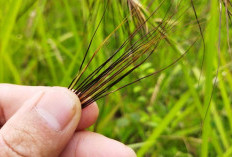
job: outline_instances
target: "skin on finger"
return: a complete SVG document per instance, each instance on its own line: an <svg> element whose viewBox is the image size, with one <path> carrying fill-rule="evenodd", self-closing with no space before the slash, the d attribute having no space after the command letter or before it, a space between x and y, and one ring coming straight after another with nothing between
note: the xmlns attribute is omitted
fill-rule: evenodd
<svg viewBox="0 0 232 157"><path fill-rule="evenodd" d="M29 86L25 86L6 84L0 84L0 107L2 110L4 114L4 118L6 120L7 120L14 115L14 114L24 103L27 100L34 96L37 92L42 91L42 90L48 88L46 87L39 86L35 87ZM0 115L1 116L3 116L3 115Z"/></svg>
<svg viewBox="0 0 232 157"><path fill-rule="evenodd" d="M89 127L96 122L99 112L99 110L97 105L95 102L93 103L82 110L82 115L78 125L77 130L82 130Z"/></svg>
<svg viewBox="0 0 232 157"><path fill-rule="evenodd" d="M31 99L27 100L24 104L6 123L0 130L0 154L7 154L7 156L14 156L15 153L17 157L18 156L31 156L33 152L33 156L58 156L65 147L73 135L73 134L80 119L81 113L81 106L79 100L76 95L66 88L56 87L47 89L46 91L41 91L36 94Z"/></svg>
<svg viewBox="0 0 232 157"><path fill-rule="evenodd" d="M32 97L39 91L45 90L52 87L38 86L25 86L6 84L0 84L0 125L2 125L15 114L15 113L24 103L24 102ZM82 130L94 124L97 119L99 111L98 107L96 103L94 103L83 109L81 117L80 122L78 125L77 130Z"/></svg>
<svg viewBox="0 0 232 157"><path fill-rule="evenodd" d="M132 149L119 142L112 139L110 139L102 135L96 133L85 131L81 131L76 133L75 134L65 149L60 156L61 157L111 157L136 157L136 155Z"/></svg>

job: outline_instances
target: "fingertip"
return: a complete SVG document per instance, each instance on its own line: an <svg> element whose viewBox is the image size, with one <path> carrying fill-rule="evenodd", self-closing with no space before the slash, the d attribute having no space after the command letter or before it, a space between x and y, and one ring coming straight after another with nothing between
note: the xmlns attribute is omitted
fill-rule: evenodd
<svg viewBox="0 0 232 157"><path fill-rule="evenodd" d="M77 130L82 130L89 127L95 123L99 114L99 109L97 104L96 103L95 101L94 103L93 103L82 110L82 113L81 118L78 125Z"/></svg>
<svg viewBox="0 0 232 157"><path fill-rule="evenodd" d="M77 95L73 92L67 88L63 87L61 87L55 86L57 87L52 87L52 89L57 90L61 90L59 91L64 92L70 96L71 98L75 103L77 107L77 111L80 112L81 112L81 104L79 99Z"/></svg>
<svg viewBox="0 0 232 157"><path fill-rule="evenodd" d="M125 146L126 148L125 147L126 151L125 149L126 154L128 154L128 157L137 157L137 156L133 149L129 147Z"/></svg>

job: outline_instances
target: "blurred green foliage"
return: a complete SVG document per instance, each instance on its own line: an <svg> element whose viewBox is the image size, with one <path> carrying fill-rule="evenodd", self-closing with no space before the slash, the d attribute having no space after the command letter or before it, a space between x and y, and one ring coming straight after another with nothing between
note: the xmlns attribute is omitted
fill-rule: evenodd
<svg viewBox="0 0 232 157"><path fill-rule="evenodd" d="M232 112L231 108L232 98L231 92L232 86L232 75L231 52L228 45L232 45L228 37L231 37L231 21L227 19L225 5L221 4L222 10L221 24L219 19L220 15L220 1L193 0L203 32L205 43L205 50L197 23L190 1L166 0L157 13L152 16L148 23L148 29L160 22L166 13L178 15L172 30L167 35L167 40L163 40L153 56L134 73L123 80L117 87L154 72L170 64L188 49L194 41L198 39L185 57L176 64L166 70L97 101L100 108L100 113L97 123L89 129L98 132L127 144L135 150L139 156L179 156L183 157L198 156L232 156ZM77 72L85 52L107 4L107 0L62 0L58 1L36 0L0 0L0 82L28 85L68 86ZM109 0L107 12L93 41L87 60L90 59L91 55L108 35L119 25L124 18L129 17L128 22L121 27L111 38L96 57L87 70L86 75L99 65L116 50L135 28L138 24L131 18L127 0ZM141 12L146 18L157 8L161 1L147 0L141 0ZM183 3L182 7L176 8L179 2Z"/></svg>

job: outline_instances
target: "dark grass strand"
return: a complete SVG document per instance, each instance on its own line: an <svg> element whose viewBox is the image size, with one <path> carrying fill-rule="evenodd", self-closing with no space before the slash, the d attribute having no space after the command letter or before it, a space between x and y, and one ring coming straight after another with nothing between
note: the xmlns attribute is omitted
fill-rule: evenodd
<svg viewBox="0 0 232 157"><path fill-rule="evenodd" d="M147 20L151 19L149 18L152 17L153 13L154 15L156 11L160 8L164 1L164 0L160 3L160 4L155 10L148 18L146 21L143 22L145 23L141 24L141 25L140 29L143 25L143 24L144 24L148 21ZM92 58L87 65L88 66L92 60ZM82 74L82 72L80 76L81 78ZM79 77L78 81L80 79ZM77 80L76 82L78 82Z"/></svg>
<svg viewBox="0 0 232 157"><path fill-rule="evenodd" d="M92 103L92 101L94 101L96 101L98 98L100 96L110 89L112 87L119 82L125 77L132 72L146 61L150 56L153 52L155 50L152 50L148 56L140 63L130 70L115 81L105 88L100 92L93 96L95 97L89 99L92 100L90 101L86 101L88 102L83 103L83 107L86 107Z"/></svg>
<svg viewBox="0 0 232 157"><path fill-rule="evenodd" d="M93 40L95 36L98 29L99 29L100 25L102 22L106 12L108 5L109 0L107 2L107 4L105 8L102 16L99 22L97 27L94 32L94 33L91 38L90 42L86 51L84 55L84 57L80 66L79 71L80 72L82 68L83 65L88 53L91 46ZM78 80L77 80L76 81L77 76L75 76L68 88L70 89L70 88L73 84L74 81L78 82L78 81L79 80L81 76L79 78Z"/></svg>
<svg viewBox="0 0 232 157"><path fill-rule="evenodd" d="M81 84L86 83L83 85L87 85L85 84L89 82L86 80L89 80L93 78L95 74L96 75L110 60L126 45L124 44L127 44L125 41L116 52L109 58L100 66L86 78ZM75 90L82 90L80 89L84 86L80 86L80 87ZM120 58L119 58L115 61L117 62L118 61L119 63L119 59L122 59ZM127 41L129 41L128 39Z"/></svg>
<svg viewBox="0 0 232 157"><path fill-rule="evenodd" d="M84 57L80 66L79 71L81 71L81 70L86 58L90 48L92 44L92 42L96 34L98 29L99 29L100 25L102 22L108 7L109 0L108 0L105 8L102 16L97 26L97 27L94 32L92 37L91 38L90 42L86 51Z"/></svg>
<svg viewBox="0 0 232 157"><path fill-rule="evenodd" d="M109 78L103 82L103 83L99 85L95 88L94 89L92 92L87 95L82 99L81 98L81 102L84 98L86 98L90 96L96 92L101 88L103 87L109 82L117 76L119 76L119 74L125 70L128 66L129 65L136 62L139 58L141 56L136 56L136 57L134 60L133 57L131 62L129 62L116 72ZM148 50L147 50L143 53L145 54ZM136 66L133 68L137 68ZM143 55L142 53L141 55ZM143 62L144 64L144 61Z"/></svg>
<svg viewBox="0 0 232 157"><path fill-rule="evenodd" d="M138 31L138 30L142 28L142 23L141 26L136 29L133 34L132 33L120 48L122 49L126 43L130 41L129 39L134 37ZM155 9L155 12L154 10L150 17L148 17L148 18L143 24L147 22L151 16L155 14L161 6L163 4L164 0L163 0L159 6ZM80 78L76 81L75 80L77 76L76 76L72 82L69 87L70 89L71 86L75 86ZM114 55L108 59L107 60L105 63L106 63L114 57L119 51L116 51ZM74 80L76 82L75 85L73 85ZM106 64L103 63L102 65L104 66Z"/></svg>
<svg viewBox="0 0 232 157"><path fill-rule="evenodd" d="M97 93L92 97L90 98L94 100L95 99L103 94L116 84L121 81L121 80L132 72L134 72L132 71L138 67L139 66L137 66L133 68L123 75L107 86L102 90ZM138 64L140 65L146 61L146 58L142 63ZM84 102L85 98L83 101L81 98L81 101L85 103L85 100ZM148 55L147 59L149 57ZM85 97L88 98L88 96Z"/></svg>
<svg viewBox="0 0 232 157"><path fill-rule="evenodd" d="M189 47L187 51L178 58L173 62L171 63L167 66L155 72L140 78L136 80L121 87L120 87L117 89L113 91L106 93L104 96L100 97L99 98L99 99L104 97L119 90L135 83L146 78L157 74L169 68L174 65L186 55L194 44L195 44L197 40L195 41L194 42L190 47Z"/></svg>
<svg viewBox="0 0 232 157"><path fill-rule="evenodd" d="M77 93L81 92L79 93L84 93L86 91L80 91ZM100 77L96 79L97 80L99 80L99 78L101 79L102 77L101 75ZM88 87L93 87L90 85L90 84L86 86ZM119 63L123 61L125 59L121 59L123 60L119 62ZM144 44L141 46L145 45L147 44ZM111 65L116 66L114 64ZM127 66L128 65L124 66L127 67ZM135 62L130 62L133 63ZM153 35L152 33L151 35ZM159 34L158 33L158 35L159 35ZM156 36L157 36L157 35L156 34ZM153 36L153 38L154 38L154 37ZM149 42L150 42L150 41L149 40ZM129 54L130 54L130 53L129 52ZM111 68L111 70L112 70L112 69ZM103 71L103 73L104 73L104 72ZM99 86L100 86L100 85L99 84Z"/></svg>
<svg viewBox="0 0 232 157"><path fill-rule="evenodd" d="M164 68L160 70L146 76L136 80L115 90L112 91L105 94L104 95L97 98L96 97L96 96L92 98L88 101L88 104L86 101L85 106L91 105L90 104L93 102L99 100L99 99L104 97L121 89L126 87L127 86L128 86L137 82L150 76L154 75L167 69L175 64L181 59L185 56L190 49L195 43L197 40L196 40L183 55L180 56L182 57L180 57L172 63Z"/></svg>
<svg viewBox="0 0 232 157"><path fill-rule="evenodd" d="M108 59L97 68L81 82L79 83L80 78L92 60L101 48L97 49L91 59L87 64L87 65L81 73L75 77L70 86L78 96L80 98L82 105L82 109L89 105L93 102L101 98L139 81L143 79L156 74L164 70L177 63L189 50L189 49L176 60L169 65L160 70L146 76L138 79L119 88L110 92L108 92L112 87L118 83L146 61L155 50L157 48L158 44L163 38L166 39L166 33L174 28L175 24L177 20L171 21L176 14L175 12L170 16L166 19L172 5L170 5L164 17L160 23L156 26L152 25L153 27L152 31L149 31L143 35L136 41L132 44L131 42L138 33L148 21L157 11L161 6L164 1L160 4L152 14L138 27L136 29ZM124 47L129 44L132 45L124 51L119 57L104 70L103 69ZM86 52L79 71L81 71L84 62L88 53L89 48L102 20L106 11L106 7L100 22L91 40L87 51ZM202 38L203 35L193 2L191 0L192 6ZM145 55L148 55L141 62L136 65L132 65L135 63L141 58ZM103 46L108 39L107 37L101 46ZM147 54L147 53L154 45L154 48ZM179 19L184 13L177 17ZM111 38L111 35L107 36ZM129 70L128 68L132 66ZM101 73L98 75L99 71ZM195 42L191 46L192 46Z"/></svg>
<svg viewBox="0 0 232 157"><path fill-rule="evenodd" d="M124 54L118 59L113 63L103 72L101 72L103 73L99 75L94 81L98 80L104 76L104 75L113 70L114 67L119 63L123 61L125 60L123 59L125 59L130 55L134 52L133 51L135 51L141 47L142 46L137 45L140 46L136 49L131 52L131 49L127 50L126 52L130 51L128 52L130 53ZM85 86L87 86L88 87L92 85L90 84L89 84ZM137 42L134 44L135 45Z"/></svg>
<svg viewBox="0 0 232 157"><path fill-rule="evenodd" d="M122 47L122 46L121 45L121 47ZM120 52L120 49L119 50Z"/></svg>
<svg viewBox="0 0 232 157"><path fill-rule="evenodd" d="M95 98L90 98L92 99L88 101L88 102L92 100L93 102ZM165 34L163 33L162 33L163 35ZM166 22L166 24L167 24L167 23ZM85 104L86 104L86 103L85 102Z"/></svg>
<svg viewBox="0 0 232 157"><path fill-rule="evenodd" d="M88 102L84 103L83 108L84 108L96 101L115 92L124 88L128 86L138 82L146 78L157 74L173 66L174 65L184 57L189 51L196 42L198 40L195 40L190 47L186 50L184 54L183 54L173 62L171 63L167 66L155 72L140 78L134 81L123 86L118 88L103 95L95 99L93 99L91 98Z"/></svg>
<svg viewBox="0 0 232 157"><path fill-rule="evenodd" d="M130 41L128 40L136 35L136 34L142 27L150 18L151 17L155 14L162 5L164 1L164 0L160 3L160 4L155 10L148 18L145 22L144 20L144 23L139 26L136 30L137 31L133 31L135 32L131 35L129 37L124 43L127 41Z"/></svg>
<svg viewBox="0 0 232 157"><path fill-rule="evenodd" d="M97 73L98 75L98 73L111 59L115 56L117 52L114 54L112 54L114 55L109 58L101 65L90 74L79 86L79 87L76 88L76 90L80 90L80 87L81 89L84 84L85 86L87 82L88 83Z"/></svg>
<svg viewBox="0 0 232 157"><path fill-rule="evenodd" d="M133 58L128 58L131 60L128 62L123 61L126 63L121 69L120 69L111 76L109 76L111 77L105 80L103 80L105 81L101 84L97 86L100 87L104 85L108 82L112 80L113 78L117 76L131 64L136 62L139 58L141 55L145 54L146 52L147 51L148 51L149 48L147 48L147 50L143 52L143 54L140 54ZM95 87L94 90L96 90Z"/></svg>
<svg viewBox="0 0 232 157"><path fill-rule="evenodd" d="M129 57L128 59L129 55L126 60L122 60L118 65L115 65L116 67L115 67L108 72L111 72L108 74L106 73L105 75L101 76L99 76L99 79L96 79L101 81L103 78L104 82L99 85L97 84L98 82L93 85L97 85L97 86L94 90L94 91L98 89L99 87L102 88L100 87L104 85L108 82L111 81L112 77L114 77L120 74L120 72L122 72L124 70L133 63L139 58L138 56L130 58ZM114 72L113 70L116 69L116 71L118 66L119 69L121 65L124 64L125 62L125 65L120 69L113 74L113 75L109 77L111 78L105 79L105 78L110 75L110 73ZM85 94L85 91L83 91L82 94ZM130 61L126 61L129 59L130 59ZM93 87L95 86L91 87L91 90ZM87 93L89 92L88 90Z"/></svg>
<svg viewBox="0 0 232 157"><path fill-rule="evenodd" d="M103 91L97 95L93 96L95 97L89 98L89 100L84 103L83 104L83 108L87 107L89 105L95 101L96 101L106 96L119 90L126 87L139 81L146 78L159 73L165 70L174 65L186 55L191 48L196 42L198 40L195 40L186 52L183 54L177 59L169 65L162 69L155 72L144 77L138 79L119 88L116 88L118 89L112 91L105 94L104 93L104 91ZM100 95L103 94L104 94L104 95ZM105 91L107 91L106 89Z"/></svg>
<svg viewBox="0 0 232 157"><path fill-rule="evenodd" d="M123 59L125 58L131 54L130 52L120 61L119 62L119 63L125 60ZM117 64L112 64L113 66L113 67ZM114 70L110 68L111 66L109 68L110 70ZM101 76L98 78L102 78L102 76ZM145 43L144 45L146 45ZM89 86L88 84L87 86ZM154 38L154 37L153 36L153 38ZM142 44L142 46L143 46L143 45ZM135 51L136 51L136 50L135 49ZM106 71L107 71L107 70L106 69ZM103 73L104 73L104 72L103 71ZM97 78L97 80L98 80L98 79Z"/></svg>

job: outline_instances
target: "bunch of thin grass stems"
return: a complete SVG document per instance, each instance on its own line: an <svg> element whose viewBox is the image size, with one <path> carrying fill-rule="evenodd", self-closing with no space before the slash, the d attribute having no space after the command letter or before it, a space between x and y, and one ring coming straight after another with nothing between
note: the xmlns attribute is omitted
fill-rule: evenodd
<svg viewBox="0 0 232 157"><path fill-rule="evenodd" d="M167 34L171 31L173 31L173 27L177 24L179 18L187 11L183 9L183 12L179 15L176 13L169 15L169 10L167 10L166 14L162 17L162 21L148 29L147 24L152 16L155 16L163 4L165 0L163 0L151 14L146 19L141 10L141 6L138 1L128 0L128 4L131 15L136 26L135 29L116 51L114 51L110 57L106 59L103 63L91 72L86 78L82 78L86 70L89 66L91 62L100 50L101 48L116 31L124 24L129 21L129 16L124 19L115 29L102 43L93 54L91 58L86 65L82 69L87 55L93 39L96 32L107 11L107 5L105 9L101 19L97 27L91 40L88 48L86 52L78 73L68 88L71 90L78 96L82 104L82 108L86 107L95 101L104 97L127 86L137 82L148 77L159 73L168 68L172 66L185 56L189 49L175 60L171 63L165 67L158 70L148 75L141 78L135 80L127 84L116 89L112 90L112 88L144 63L156 52L157 48L162 40L167 40ZM194 7L193 9L196 14ZM190 47L195 43L194 42ZM180 5L179 3L177 7Z"/></svg>

